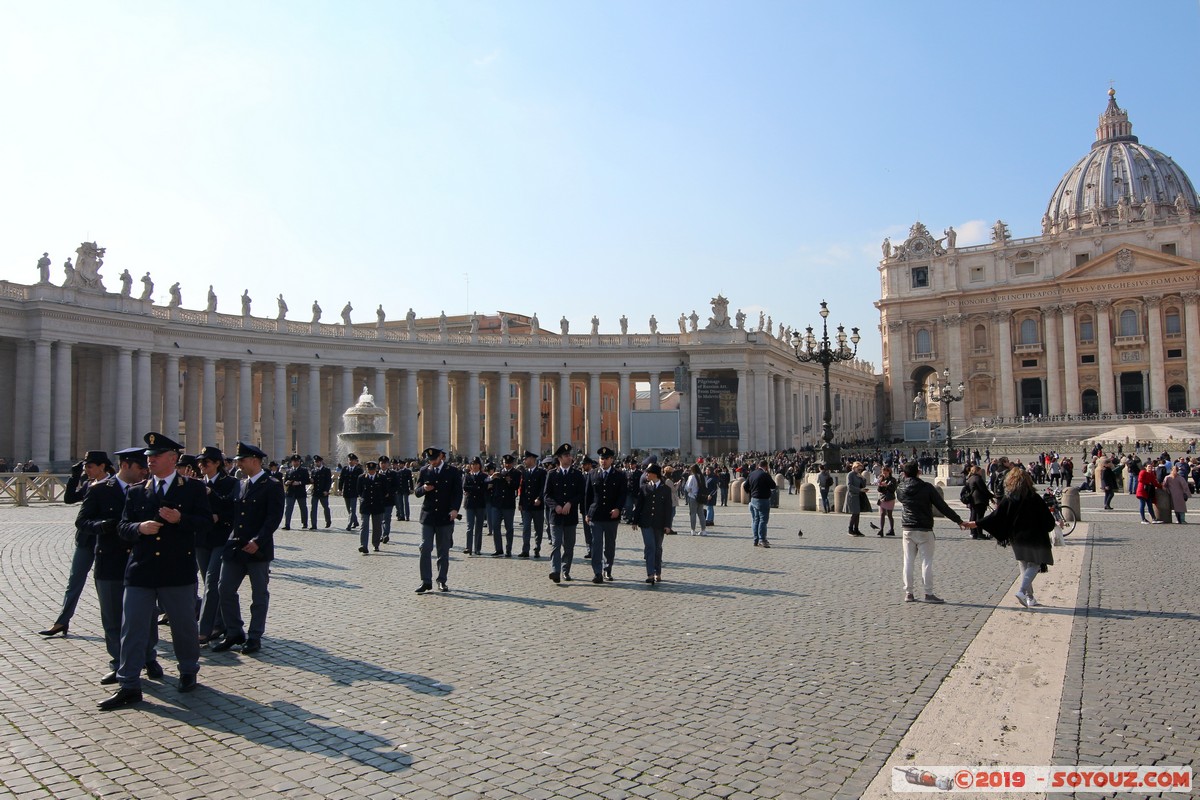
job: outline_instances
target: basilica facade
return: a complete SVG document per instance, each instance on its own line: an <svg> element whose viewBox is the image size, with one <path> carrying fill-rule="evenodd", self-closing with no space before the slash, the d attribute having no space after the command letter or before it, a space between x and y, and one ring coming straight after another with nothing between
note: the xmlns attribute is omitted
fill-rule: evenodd
<svg viewBox="0 0 1200 800"><path fill-rule="evenodd" d="M937 419L943 406L929 400L929 388L949 372L950 383L964 385L964 400L950 405L954 426L977 424L983 420L1181 411L1200 408L1200 234L1198 197L1189 177L1170 157L1141 143L1111 90L1091 148L1061 179L1049 199L1038 236L1013 239L1002 220L994 223L989 244L958 248L953 227L936 236L918 221L899 246L885 240L879 265L884 365L884 427L892 437L902 435L905 420Z"/></svg>

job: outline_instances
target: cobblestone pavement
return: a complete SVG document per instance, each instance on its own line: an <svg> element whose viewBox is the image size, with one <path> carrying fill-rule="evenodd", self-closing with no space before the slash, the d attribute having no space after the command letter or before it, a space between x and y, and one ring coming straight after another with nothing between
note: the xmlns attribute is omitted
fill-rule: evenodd
<svg viewBox="0 0 1200 800"><path fill-rule="evenodd" d="M362 557L339 515L332 531L281 531L272 582L272 607L262 651L254 656L203 651L199 691L178 695L169 642L163 644L166 680L147 683L145 704L106 714L94 708L108 693L96 682L107 666L90 584L67 639L36 636L56 615L70 558L72 508L0 509L0 639L6 654L0 689L0 795L23 797L256 797L719 798L856 797L863 791L1016 577L1010 555L939 522L937 590L946 606L901 603L899 539L847 538L844 517L774 511L771 550L752 548L746 508L718 509L715 535L667 537L663 585L645 586L639 535L621 527L615 584L592 585L588 565L577 563L572 584L553 585L547 561L452 557L449 593L417 596L416 525L399 523L383 553ZM1194 658L1140 678L1180 685L1192 679ZM1159 635L1166 640L1195 619L1175 612ZM1117 605L1134 626L1145 623L1132 601ZM1171 645L1194 656L1194 635ZM1094 615L1094 626L1124 621ZM1148 584L1141 604L1157 596ZM1155 526L1173 537L1184 530Z"/></svg>
<svg viewBox="0 0 1200 800"><path fill-rule="evenodd" d="M1083 609L1074 625L1056 737L1055 762L1063 764L1109 765L1200 765L1200 682L1196 678L1200 655L1200 575L1197 571L1196 547L1200 542L1200 531L1195 524L1141 526L1132 512L1105 514L1085 507L1085 514L1094 521L1077 603ZM1132 507L1132 497L1120 501L1117 508ZM1079 799L1106 796L1080 793Z"/></svg>

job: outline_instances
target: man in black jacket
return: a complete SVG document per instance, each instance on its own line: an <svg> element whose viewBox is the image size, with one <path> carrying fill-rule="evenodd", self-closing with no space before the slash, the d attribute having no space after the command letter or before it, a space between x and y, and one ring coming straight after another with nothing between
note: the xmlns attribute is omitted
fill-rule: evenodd
<svg viewBox="0 0 1200 800"><path fill-rule="evenodd" d="M907 461L902 468L904 477L898 485L897 496L903 506L902 529L904 547L903 570L905 602L915 602L913 578L914 565L918 555L921 560L925 602L939 604L945 601L933 593L933 561L935 545L935 537L933 529L933 511L935 507L946 517L964 529L969 527L947 504L935 487L919 478L919 464L915 461Z"/></svg>
<svg viewBox="0 0 1200 800"><path fill-rule="evenodd" d="M421 595L431 590L433 577L432 568L433 553L436 548L437 576L437 589L442 592L449 591L447 583L449 556L453 540L453 530L463 498L462 474L456 467L445 463L445 451L431 446L423 452L428 464L421 470L415 495L423 500L420 517L422 529L422 542L420 548L420 571L421 583L416 592Z"/></svg>
<svg viewBox="0 0 1200 800"><path fill-rule="evenodd" d="M392 480L395 498L396 517L398 521L408 521L410 517L410 497L413 487L413 473L407 462L397 460Z"/></svg>
<svg viewBox="0 0 1200 800"><path fill-rule="evenodd" d="M358 514L359 482L363 472L356 454L352 453L347 456L348 464L340 470L338 486L344 500L349 517L349 521L346 530L352 530L359 526Z"/></svg>
<svg viewBox="0 0 1200 800"><path fill-rule="evenodd" d="M207 446L197 457L198 464L207 493L214 522L208 534L196 542L197 564L200 572L202 602L199 620L200 642L205 645L215 631L223 633L226 627L220 622L219 578L225 545L233 528L234 503L240 491L240 482L225 471L223 455L220 449L214 446Z"/></svg>
<svg viewBox="0 0 1200 800"><path fill-rule="evenodd" d="M521 513L523 534L522 547L519 557L530 558L531 532L535 535L533 557L539 557L544 528L545 516L542 500L545 487L546 470L539 466L537 455L527 450L523 453L524 468L521 474L519 504Z"/></svg>
<svg viewBox="0 0 1200 800"><path fill-rule="evenodd" d="M310 501L310 529L317 530L317 516L318 504L324 509L325 529L331 528L331 514L329 504L329 496L332 486L332 472L324 463L323 459L319 454L313 458L314 464L313 468L310 472L310 478L312 487Z"/></svg>
<svg viewBox="0 0 1200 800"><path fill-rule="evenodd" d="M601 583L613 580L612 570L615 557L616 539L621 515L626 506L627 483L625 474L614 466L615 453L611 448L602 447L596 452L600 459L599 468L589 472L590 489L587 493L589 501L585 519L590 524L592 540L590 544L591 559L594 574L593 583Z"/></svg>
<svg viewBox="0 0 1200 800"><path fill-rule="evenodd" d="M560 465L548 472L543 500L550 516L551 564L550 580L556 583L572 580L570 576L579 517L579 506L583 503L585 491L584 475L572 465L572 444L564 443L554 452Z"/></svg>
<svg viewBox="0 0 1200 800"><path fill-rule="evenodd" d="M291 521L294 505L299 504L302 528L307 527L307 520L306 489L310 482L309 471L303 466L301 457L297 454L292 454L290 461L291 468L284 474L283 485L286 495L286 503L283 530L291 530Z"/></svg>
<svg viewBox="0 0 1200 800"><path fill-rule="evenodd" d="M390 482L380 474L378 462L370 461L366 463L367 472L359 477L357 491L361 506L362 522L359 552L364 555L368 554L368 539L376 552L382 540L384 528L384 516L387 512L388 506L387 494L390 490Z"/></svg>

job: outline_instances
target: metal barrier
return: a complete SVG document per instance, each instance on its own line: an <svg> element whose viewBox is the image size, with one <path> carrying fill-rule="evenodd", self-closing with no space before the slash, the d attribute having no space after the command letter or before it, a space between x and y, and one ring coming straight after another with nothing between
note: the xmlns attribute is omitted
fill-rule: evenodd
<svg viewBox="0 0 1200 800"><path fill-rule="evenodd" d="M63 503L67 475L44 473L0 473L0 506L28 506L33 504Z"/></svg>

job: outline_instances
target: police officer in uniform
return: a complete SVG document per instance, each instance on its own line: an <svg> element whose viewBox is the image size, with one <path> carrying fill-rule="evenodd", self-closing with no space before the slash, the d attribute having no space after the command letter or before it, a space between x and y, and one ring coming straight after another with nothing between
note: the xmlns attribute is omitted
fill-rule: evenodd
<svg viewBox="0 0 1200 800"><path fill-rule="evenodd" d="M284 498L282 486L267 475L261 467L267 455L260 448L238 441L237 461L244 475L234 502L233 528L224 548L219 585L221 611L226 633L220 642L212 646L213 652L221 652L241 643L243 654L251 654L260 650L269 604L269 573L274 554L274 532L278 527L284 511ZM244 630L238 595L240 584L248 575L251 585L250 621L248 630Z"/></svg>
<svg viewBox="0 0 1200 800"><path fill-rule="evenodd" d="M143 484L129 488L119 528L120 537L133 544L126 569L122 611L120 662L117 672L119 690L99 704L100 710L110 710L141 702L140 674L145 665L149 626L153 624L157 603L169 614L172 641L180 669L179 691L190 692L197 684L199 649L195 604L197 585L194 540L205 535L213 523L205 489L201 482L177 475L175 469L183 446L158 432L144 435L150 477Z"/></svg>
<svg viewBox="0 0 1200 800"><path fill-rule="evenodd" d="M615 554L617 533L625 503L627 488L626 475L614 465L615 452L610 448L602 447L596 452L600 459L599 467L590 473L589 503L585 519L591 526L592 541L590 547L594 574L593 583L600 583L613 580L612 570Z"/></svg>
<svg viewBox="0 0 1200 800"><path fill-rule="evenodd" d="M555 452L560 466L548 472L543 500L550 516L551 564L550 580L557 584L562 580L569 581L579 516L579 507L583 502L585 490L584 476L572 464L572 446L565 442Z"/></svg>
<svg viewBox="0 0 1200 800"><path fill-rule="evenodd" d="M384 517L388 509L385 496L388 491L388 482L379 475L379 464L373 460L366 463L366 473L359 478L358 493L361 505L362 524L360 532L360 543L359 552L364 555L368 554L368 538L377 552L383 535Z"/></svg>
<svg viewBox="0 0 1200 800"><path fill-rule="evenodd" d="M463 477L463 503L467 531L465 552L469 554L481 555L481 550L484 524L487 508L487 496L488 490L487 477L483 472L480 456L475 456L469 464L468 471Z"/></svg>
<svg viewBox="0 0 1200 800"><path fill-rule="evenodd" d="M662 563L662 546L665 534L670 525L673 503L670 487L661 479L661 469L656 462L645 467L645 478L635 496L631 517L631 524L640 529L642 533L647 574L646 583L652 586L661 581Z"/></svg>
<svg viewBox="0 0 1200 800"><path fill-rule="evenodd" d="M338 485L347 509L349 520L346 530L353 530L359 526L358 513L359 481L363 473L363 469L356 454L350 453L347 457L349 463L340 470Z"/></svg>
<svg viewBox="0 0 1200 800"><path fill-rule="evenodd" d="M196 457L206 490L214 522L209 533L196 541L196 556L200 574L201 602L198 626L200 644L207 644L215 632L224 633L224 625L220 623L219 581L224 548L233 527L234 502L240 490L240 482L227 473L224 467L225 461L221 450L214 446L207 446Z"/></svg>
<svg viewBox="0 0 1200 800"><path fill-rule="evenodd" d="M313 457L314 465L310 472L311 490L310 510L311 530L317 530L317 515L318 505L322 506L324 511L325 529L331 528L331 514L329 504L329 496L332 486L332 472L324 463L323 459L319 454Z"/></svg>
<svg viewBox="0 0 1200 800"><path fill-rule="evenodd" d="M409 496L412 492L413 486L413 476L412 471L407 462L396 461L398 468L394 470L393 479L395 498L396 515L398 521L408 521L410 517L410 501Z"/></svg>
<svg viewBox="0 0 1200 800"><path fill-rule="evenodd" d="M77 529L92 531L96 540L94 578L106 648L109 655L109 672L99 681L103 686L117 683L116 671L120 661L120 641L125 572L132 546L118 536L118 528L129 487L144 482L148 473L143 447L135 447L115 452L120 467L116 475L94 484L88 491L76 520ZM147 642L145 660L147 677L158 680L164 672L157 660L155 649L158 641L157 626L152 618L147 630Z"/></svg>
<svg viewBox="0 0 1200 800"><path fill-rule="evenodd" d="M384 494L383 498L384 506L382 522L382 535L381 542L386 543L390 542L391 513L395 498L395 484L391 461L387 455L381 455L379 459L379 468L378 479L382 484Z"/></svg>
<svg viewBox="0 0 1200 800"><path fill-rule="evenodd" d="M427 465L421 469L415 493L418 498L423 498L420 520L422 528L422 541L420 549L420 569L421 583L415 592L423 594L432 590L432 558L435 547L437 554L437 589L442 592L448 591L447 577L450 551L453 545L453 529L463 497L463 481L461 472L455 466L445 463L445 451L431 446L423 452Z"/></svg>
<svg viewBox="0 0 1200 800"><path fill-rule="evenodd" d="M519 490L521 475L514 469L515 457L511 454L505 454L502 458L502 467L493 477L493 487L492 498L495 505L493 510L497 523L493 530L494 542L497 553L501 552L501 524L504 529L503 553L504 557L512 557L512 551L514 535L514 519L517 506L517 494Z"/></svg>
<svg viewBox="0 0 1200 800"><path fill-rule="evenodd" d="M584 496L581 506L581 512L583 532L583 539L586 549L584 560L591 561L592 557L592 528L589 519L586 515L586 510L591 504L591 474L596 462L588 455L584 455L580 462L580 467L584 480Z"/></svg>
<svg viewBox="0 0 1200 800"><path fill-rule="evenodd" d="M534 534L534 557L540 557L540 553L545 517L542 499L545 487L546 470L539 466L537 455L527 450L523 455L524 466L521 472L519 495L519 505L522 523L522 549L518 557L525 558L530 557L531 529Z"/></svg>
<svg viewBox="0 0 1200 800"><path fill-rule="evenodd" d="M291 467L284 475L283 484L286 494L285 520L282 530L292 530L290 525L294 506L299 503L301 522L301 528L307 527L307 497L306 488L310 482L309 472L302 464L302 458L297 454L293 454L290 460Z"/></svg>

